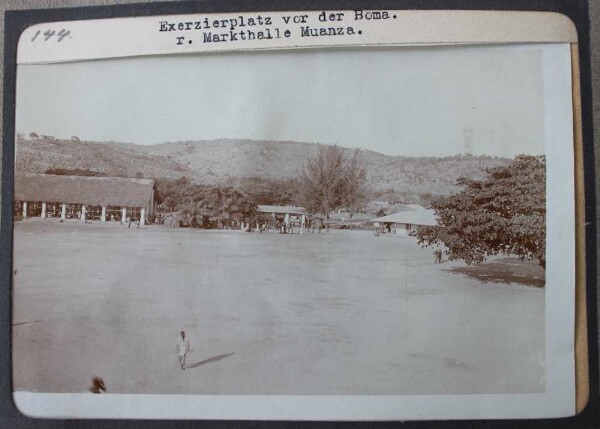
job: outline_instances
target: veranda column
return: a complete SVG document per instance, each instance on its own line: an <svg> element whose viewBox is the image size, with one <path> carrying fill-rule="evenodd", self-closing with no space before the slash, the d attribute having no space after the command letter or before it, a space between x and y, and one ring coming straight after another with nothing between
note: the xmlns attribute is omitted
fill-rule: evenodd
<svg viewBox="0 0 600 429"><path fill-rule="evenodd" d="M141 209L139 225L141 226L145 225L145 208L143 208Z"/></svg>
<svg viewBox="0 0 600 429"><path fill-rule="evenodd" d="M122 211L121 223L125 223L126 221L126 211L127 213L125 206L124 208L123 206Z"/></svg>
<svg viewBox="0 0 600 429"><path fill-rule="evenodd" d="M62 221L66 220L66 204L64 203L62 203L61 208L61 219Z"/></svg>
<svg viewBox="0 0 600 429"><path fill-rule="evenodd" d="M46 202L42 202L42 205L41 218L44 219L46 218Z"/></svg>
<svg viewBox="0 0 600 429"><path fill-rule="evenodd" d="M23 218L27 218L27 214L28 204L27 202L23 202Z"/></svg>
<svg viewBox="0 0 600 429"><path fill-rule="evenodd" d="M106 207L104 206L102 206L102 208L101 221L104 222L106 221Z"/></svg>
<svg viewBox="0 0 600 429"><path fill-rule="evenodd" d="M84 205L82 205L81 210L81 220L85 221L86 219L86 206Z"/></svg>

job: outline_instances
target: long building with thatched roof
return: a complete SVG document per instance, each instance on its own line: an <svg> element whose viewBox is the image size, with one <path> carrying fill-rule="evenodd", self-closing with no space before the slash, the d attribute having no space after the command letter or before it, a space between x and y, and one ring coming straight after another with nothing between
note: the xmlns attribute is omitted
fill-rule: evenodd
<svg viewBox="0 0 600 429"><path fill-rule="evenodd" d="M15 178L15 190L14 197L16 213L24 217L60 218L64 220L68 218L87 220L96 220L105 221L110 220L123 222L129 219L140 219L142 223L155 212L155 181L148 179L105 177L70 176L26 173L16 173Z"/></svg>

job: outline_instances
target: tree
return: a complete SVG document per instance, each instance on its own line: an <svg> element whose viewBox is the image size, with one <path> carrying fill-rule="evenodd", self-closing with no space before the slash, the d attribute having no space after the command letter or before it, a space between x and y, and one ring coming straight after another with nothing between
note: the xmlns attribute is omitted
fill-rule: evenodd
<svg viewBox="0 0 600 429"><path fill-rule="evenodd" d="M352 219L355 212L366 203L366 171L362 164L362 152L356 148L350 158L345 161L342 198L342 203L347 209L350 215L350 228L353 229Z"/></svg>
<svg viewBox="0 0 600 429"><path fill-rule="evenodd" d="M29 135L29 138L32 139L39 139L39 135L37 133L33 132L32 131Z"/></svg>
<svg viewBox="0 0 600 429"><path fill-rule="evenodd" d="M331 212L336 209L345 206L351 210L356 210L364 198L366 182L366 172L362 164L360 149L355 151L351 157L346 157L343 150L336 145L332 146L320 145L315 157L309 157L298 178L300 203L312 214L320 214L328 218Z"/></svg>
<svg viewBox="0 0 600 429"><path fill-rule="evenodd" d="M546 221L545 188L546 177L544 156L531 156L519 155L509 165L488 169L486 177L481 180L459 179L458 184L464 190L456 194L436 199L431 203L438 220L438 226L420 227L417 231L418 242L425 246L429 246L442 244L446 246L449 259L462 259L468 264L484 262L488 256L501 254L515 255L523 259L537 259L540 265L545 268Z"/></svg>
<svg viewBox="0 0 600 429"><path fill-rule="evenodd" d="M188 213L190 217L190 227L210 227L212 220L218 228L230 225L234 221L251 220L256 217L256 205L242 193L231 187L217 185L213 186L192 183L186 178L181 178L177 180L169 180L161 179L157 180L158 199L165 209Z"/></svg>
<svg viewBox="0 0 600 429"><path fill-rule="evenodd" d="M242 194L238 191L230 187L222 187L216 186L207 191L197 205L198 209L203 209L202 213L216 219L218 228L222 228L224 225L232 220L240 221L247 220L252 220L256 215L256 205L251 202Z"/></svg>

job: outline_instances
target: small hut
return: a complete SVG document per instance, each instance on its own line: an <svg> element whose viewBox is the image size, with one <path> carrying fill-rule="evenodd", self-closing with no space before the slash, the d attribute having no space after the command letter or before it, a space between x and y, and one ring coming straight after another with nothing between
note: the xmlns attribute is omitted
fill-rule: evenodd
<svg viewBox="0 0 600 429"><path fill-rule="evenodd" d="M306 209L302 207L290 206L260 205L256 206L261 221L265 221L268 223L275 223L279 222L285 224L290 224L298 227L305 224L308 213Z"/></svg>
<svg viewBox="0 0 600 429"><path fill-rule="evenodd" d="M438 225L434 210L425 208L419 205L413 204L403 206L403 210L389 215L375 218L371 220L376 226L379 225L381 232L394 232L406 235L420 226L433 226Z"/></svg>

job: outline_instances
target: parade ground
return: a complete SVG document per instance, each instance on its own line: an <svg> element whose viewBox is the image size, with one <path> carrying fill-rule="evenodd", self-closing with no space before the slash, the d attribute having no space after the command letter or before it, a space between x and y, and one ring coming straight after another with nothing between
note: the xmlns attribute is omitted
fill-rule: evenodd
<svg viewBox="0 0 600 429"><path fill-rule="evenodd" d="M14 231L13 302L13 388L18 391L87 393L93 376L103 377L108 393L281 395L364 395L530 393L544 391L545 299L543 270L534 263L503 257L470 268L460 261L434 263L433 249L422 249L413 238L388 234L376 237L369 231L332 230L329 235L267 234L145 226L138 229L112 222L94 223L34 219L16 222ZM181 371L175 351L179 332L185 331L192 347L186 361L187 369Z"/></svg>

